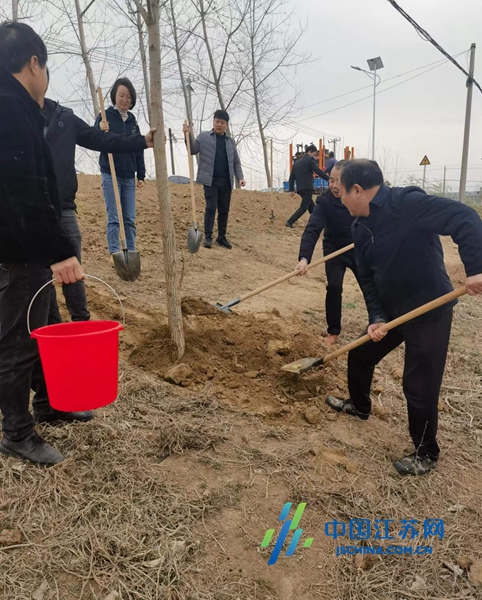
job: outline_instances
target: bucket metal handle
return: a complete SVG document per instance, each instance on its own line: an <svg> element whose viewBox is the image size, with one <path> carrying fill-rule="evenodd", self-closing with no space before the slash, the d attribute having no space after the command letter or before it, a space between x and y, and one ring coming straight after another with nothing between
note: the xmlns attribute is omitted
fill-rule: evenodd
<svg viewBox="0 0 482 600"><path fill-rule="evenodd" d="M121 307L122 313L123 323L124 328L125 326L125 310L121 300L115 289L103 280L95 276L84 274L84 277L87 278L93 279L102 283L111 290L117 299ZM30 335L32 332L30 326L30 314L32 306L38 295L49 285L57 281L54 278L42 286L36 293L33 297L28 308L27 315L27 327Z"/></svg>

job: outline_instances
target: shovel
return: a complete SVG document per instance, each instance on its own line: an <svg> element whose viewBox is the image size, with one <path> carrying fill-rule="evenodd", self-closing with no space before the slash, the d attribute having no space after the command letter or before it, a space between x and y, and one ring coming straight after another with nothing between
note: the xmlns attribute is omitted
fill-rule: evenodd
<svg viewBox="0 0 482 600"><path fill-rule="evenodd" d="M231 301L223 305L216 303L216 307L226 313L232 313L230 308L240 303L289 279L299 274L299 271L295 270L257 289ZM311 263L307 268L310 269L328 261L354 248L354 244L350 244L318 260Z"/></svg>
<svg viewBox="0 0 482 600"><path fill-rule="evenodd" d="M193 253L193 254L198 252L202 239L202 234L197 230L196 214L195 193L193 177L193 172L190 139L190 133L186 132L185 136L188 153L189 172L190 178L191 194L192 208L193 228L190 228L188 232L187 245L189 252ZM188 124L186 120L184 124Z"/></svg>
<svg viewBox="0 0 482 600"><path fill-rule="evenodd" d="M370 341L371 337L367 334L358 339L329 354L322 358L304 358L281 367L282 370L297 374L301 374L313 368L323 365L336 358ZM467 287L463 286L453 291L419 307L383 325L380 329L388 331L415 318L433 310L445 304L450 302L467 293Z"/></svg>
<svg viewBox="0 0 482 600"><path fill-rule="evenodd" d="M138 277L141 270L140 257L139 252L127 250L125 229L124 224L116 174L113 155L109 153L108 157L114 192L118 216L120 232L120 240L121 251L113 253L112 256L117 275L124 281L135 281ZM106 120L105 110L102 92L100 86L97 90L101 112L102 119Z"/></svg>

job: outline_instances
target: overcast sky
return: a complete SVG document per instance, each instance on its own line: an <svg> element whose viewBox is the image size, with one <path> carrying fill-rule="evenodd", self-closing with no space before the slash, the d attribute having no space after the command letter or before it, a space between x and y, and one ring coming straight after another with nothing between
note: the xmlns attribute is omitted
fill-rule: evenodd
<svg viewBox="0 0 482 600"><path fill-rule="evenodd" d="M466 99L466 77L452 64L448 63L388 91L382 90L422 72L413 73L383 84L384 80L445 58L434 46L421 39L413 27L385 0L339 0L335 2L320 0L291 0L301 18L309 21L302 48L322 57L320 61L298 69L297 77L304 87L304 106L330 98L370 84L369 76L351 69L351 65L367 69L366 59L381 56L385 68L379 72L383 81L378 88L376 146L378 158L391 154L391 170L397 153L403 164L402 169L417 172L416 167L426 153L433 167L427 170L427 176L443 177L443 165L451 167L447 172L447 179L459 180ZM447 51L453 55L468 50L472 42L478 44L475 66L475 78L482 84L482 2L478 0L399 0L399 4ZM360 92L309 108L301 118L304 124L343 136L346 145L354 146L357 154L367 156L370 147L372 120L372 101L368 99L322 116L316 116L369 95L370 88ZM468 187L479 189L482 179L482 94L474 87L468 177ZM468 71L468 53L456 59ZM312 141L307 138L299 136L299 142ZM458 188L458 182L449 183L454 189Z"/></svg>

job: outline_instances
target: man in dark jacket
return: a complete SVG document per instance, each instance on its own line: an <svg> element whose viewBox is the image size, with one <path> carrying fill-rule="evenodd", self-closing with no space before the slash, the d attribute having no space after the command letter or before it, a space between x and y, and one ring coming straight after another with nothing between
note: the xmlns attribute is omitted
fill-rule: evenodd
<svg viewBox="0 0 482 600"><path fill-rule="evenodd" d="M318 167L314 158L317 152L315 145L306 146L306 153L294 163L289 180L289 191L294 193L296 180L296 193L301 196L302 200L299 209L286 221L286 226L292 228L294 223L308 210L311 215L314 209L314 204L312 199L314 188L313 173L315 173L324 180L329 181L328 175Z"/></svg>
<svg viewBox="0 0 482 600"><path fill-rule="evenodd" d="M235 176L242 187L246 186L240 160L234 140L227 134L229 119L228 112L219 109L214 113L213 128L210 132L201 132L195 141L188 125L183 125L183 133L189 132L191 151L192 155L200 154L198 170L196 181L203 184L206 204L204 223L205 238L204 247L211 248L216 211L218 212L218 236L216 241L218 245L228 249L233 248L226 237L233 182Z"/></svg>
<svg viewBox="0 0 482 600"><path fill-rule="evenodd" d="M0 25L0 406L3 416L3 438L0 443L0 453L11 455L44 465L51 465L63 461L63 456L39 437L34 430L34 420L29 411L30 389L37 391L44 385L36 341L31 340L27 326L27 309L36 292L54 276L59 283L73 283L83 278L83 271L71 242L63 230L60 221L61 208L52 159L43 136L43 119L40 113L39 101L43 98L47 85L47 50L41 38L26 24L6 22ZM33 329L47 325L50 297L49 289L45 289L32 305L29 326ZM62 413L67 418L75 418L75 413Z"/></svg>
<svg viewBox="0 0 482 600"><path fill-rule="evenodd" d="M384 185L382 172L374 161L355 160L345 163L340 180L341 199L355 219L353 231L360 281L369 314L368 333L373 341L349 352L348 373L349 401L328 396L327 402L333 409L367 420L371 409L370 389L375 366L396 347L405 341L405 361L403 387L408 407L409 429L415 448L414 453L395 462L394 467L400 474L422 475L435 467L439 456L439 447L436 440L439 396L449 342L454 301L388 332L381 330L383 324L447 293L453 289L445 268L439 235L450 235L458 247L467 275L465 284L470 295L482 294L482 221L475 211L462 203L429 195L417 187L391 188Z"/></svg>
<svg viewBox="0 0 482 600"><path fill-rule="evenodd" d="M345 161L339 161L335 167L331 170L328 189L318 196L314 210L302 236L299 253L299 263L296 268L301 276L306 274L319 238L324 229L323 248L324 257L353 243L351 227L354 219L341 201L341 196L338 185L342 167ZM327 282L327 288L325 304L326 317L328 325L326 342L329 346L335 343L341 330L342 296L344 276L347 268L351 269L358 280L358 274L355 258L354 250L350 250L325 263Z"/></svg>
<svg viewBox="0 0 482 600"><path fill-rule="evenodd" d="M328 160L326 164L325 172L329 175L330 175L331 171L333 168L337 163L334 152L330 151L328 156ZM339 161L342 162L344 161Z"/></svg>
<svg viewBox="0 0 482 600"><path fill-rule="evenodd" d="M76 145L92 150L107 153L142 153L144 149L153 146L153 129L146 135L117 134L103 131L89 125L75 115L71 109L64 107L50 99L44 99L41 113L47 119L44 131L46 141L52 153L62 207L62 215L61 222L74 247L77 259L81 262L81 235L77 219L75 198L78 187L77 177L75 169L75 157ZM73 321L89 320L90 316L87 305L84 282L80 281L74 284L62 286L68 310ZM50 324L61 322L54 285L52 287L52 301L49 319ZM123 158L115 156L117 160Z"/></svg>

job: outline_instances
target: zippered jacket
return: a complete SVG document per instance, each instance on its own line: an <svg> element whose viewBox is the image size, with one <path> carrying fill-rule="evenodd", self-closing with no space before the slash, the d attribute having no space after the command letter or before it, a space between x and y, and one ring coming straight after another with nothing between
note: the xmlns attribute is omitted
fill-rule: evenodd
<svg viewBox="0 0 482 600"><path fill-rule="evenodd" d="M358 266L359 279L368 309L370 323L389 321L402 315L453 290L451 282L446 271L440 235L450 236L458 246L460 256L464 265L467 277L482 274L482 222L476 211L460 202L427 194L418 187L392 188L382 185L370 204L370 213L368 217L360 217L355 220L352 227ZM449 310L457 302L455 301L418 318L431 319L437 313Z"/></svg>

